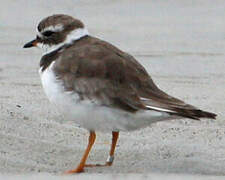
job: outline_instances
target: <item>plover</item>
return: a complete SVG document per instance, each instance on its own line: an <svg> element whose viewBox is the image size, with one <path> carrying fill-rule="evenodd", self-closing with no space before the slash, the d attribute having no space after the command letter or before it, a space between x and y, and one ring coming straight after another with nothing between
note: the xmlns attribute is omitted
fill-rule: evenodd
<svg viewBox="0 0 225 180"><path fill-rule="evenodd" d="M70 120L84 128L90 132L88 145L82 158L79 164L75 169L68 171L68 173L78 173L83 171L85 167L96 166L86 164L86 160L94 142L96 137L95 131L112 132L112 142L109 156L104 166L108 166L112 165L114 158L114 152L120 131L131 131L146 127L156 122L161 121L182 118L188 118L198 120L201 118L210 118L215 119L216 114L204 111L197 108L167 94L157 87L143 66L132 56L109 43L89 35L89 34L83 23L79 20L67 15L57 14L43 19L39 24L37 28L37 35L36 39L24 45L24 49L36 46L43 49L44 53L40 61L40 67L39 71L43 88L50 102L56 104L60 111Z"/></svg>

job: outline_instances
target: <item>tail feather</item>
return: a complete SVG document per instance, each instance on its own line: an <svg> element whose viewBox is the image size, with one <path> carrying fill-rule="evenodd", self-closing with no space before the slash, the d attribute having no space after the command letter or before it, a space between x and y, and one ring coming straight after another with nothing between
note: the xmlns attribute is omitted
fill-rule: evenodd
<svg viewBox="0 0 225 180"><path fill-rule="evenodd" d="M199 118L205 118L216 119L216 116L218 116L214 113L209 112L200 110L194 110L196 115L195 116Z"/></svg>
<svg viewBox="0 0 225 180"><path fill-rule="evenodd" d="M193 119L198 120L201 118L217 119L216 118L217 115L214 113L209 112L200 110L198 109L177 109L176 113L177 115Z"/></svg>

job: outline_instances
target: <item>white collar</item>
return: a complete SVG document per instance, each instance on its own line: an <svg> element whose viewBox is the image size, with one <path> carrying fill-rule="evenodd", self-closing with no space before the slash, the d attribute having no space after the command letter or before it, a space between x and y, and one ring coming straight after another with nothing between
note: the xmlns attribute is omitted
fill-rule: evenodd
<svg viewBox="0 0 225 180"><path fill-rule="evenodd" d="M81 38L87 35L89 35L88 30L85 28L79 28L77 29L76 29L70 32L67 36L64 42L60 43L56 45L52 45L52 46L41 43L38 43L37 46L38 47L44 50L43 56L44 55L48 54L56 50L65 45L71 44L73 42L80 39Z"/></svg>

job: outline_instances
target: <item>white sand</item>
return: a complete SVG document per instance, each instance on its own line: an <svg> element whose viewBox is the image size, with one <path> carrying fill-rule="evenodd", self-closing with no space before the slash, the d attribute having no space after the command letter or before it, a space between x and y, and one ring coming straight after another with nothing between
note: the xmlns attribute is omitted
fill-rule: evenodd
<svg viewBox="0 0 225 180"><path fill-rule="evenodd" d="M112 1L108 0L100 1L95 0L83 1L66 0L62 1L51 0L45 1L28 1L24 0L16 1L11 0L1 2L0 11L1 22L0 35L0 110L1 114L0 125L0 179L51 179L74 179L74 176L62 177L58 175L64 171L76 167L86 146L88 133L84 130L75 126L70 122L63 122L62 118L49 103L42 90L38 74L38 64L42 53L37 49L22 49L23 44L35 37L35 27L42 18L55 13L64 13L83 19L91 34L102 38L116 45L135 56L147 69L161 89L202 109L214 112L218 114L217 120L203 120L199 122L186 119L173 121L161 122L143 130L127 133L121 133L114 165L108 168L98 168L86 169L87 174L79 175L79 178L89 179L95 177L95 179L118 178L129 179L134 178L141 179L146 177L158 180L167 178L174 179L221 179L225 174L225 95L224 91L225 77L225 28L224 21L225 13L224 8L225 2L218 0L202 0L190 1L170 0L166 1L162 0L154 1L134 0ZM105 162L109 150L111 135L98 133L97 141L90 155L89 162ZM131 173L138 173L135 175L128 175ZM21 174L20 178L14 174Z"/></svg>

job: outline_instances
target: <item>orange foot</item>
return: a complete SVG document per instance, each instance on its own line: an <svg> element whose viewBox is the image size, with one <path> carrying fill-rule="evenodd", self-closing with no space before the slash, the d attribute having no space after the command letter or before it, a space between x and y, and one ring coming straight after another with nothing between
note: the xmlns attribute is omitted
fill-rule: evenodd
<svg viewBox="0 0 225 180"><path fill-rule="evenodd" d="M79 168L71 170L65 172L64 174L68 175L71 174L80 173L84 172L84 169L82 168Z"/></svg>
<svg viewBox="0 0 225 180"><path fill-rule="evenodd" d="M102 167L111 166L112 164L112 162L107 162L104 164L85 164L84 167ZM80 173L84 172L84 168L82 168L78 167L78 168L71 170L65 172L65 174L71 174Z"/></svg>
<svg viewBox="0 0 225 180"><path fill-rule="evenodd" d="M110 166L113 164L111 162L107 162L104 164L86 164L85 167L103 167Z"/></svg>

